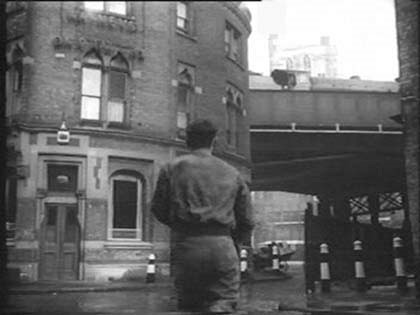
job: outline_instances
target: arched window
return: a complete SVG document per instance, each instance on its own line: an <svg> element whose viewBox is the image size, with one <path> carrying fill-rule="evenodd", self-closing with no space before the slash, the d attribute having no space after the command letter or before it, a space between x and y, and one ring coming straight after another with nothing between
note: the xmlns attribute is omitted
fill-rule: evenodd
<svg viewBox="0 0 420 315"><path fill-rule="evenodd" d="M226 95L226 104L227 118L226 135L226 139L228 144L232 146L235 146L236 138L235 133L236 135L236 112L235 101L233 93L231 89L228 89Z"/></svg>
<svg viewBox="0 0 420 315"><path fill-rule="evenodd" d="M238 95L236 98L236 102L235 119L236 130L235 131L235 145L238 146L239 146L240 136L240 132L239 134L240 128L241 117L242 111L242 97Z"/></svg>
<svg viewBox="0 0 420 315"><path fill-rule="evenodd" d="M185 130L188 124L192 118L192 100L193 78L193 69L190 67L186 67L180 66L178 70L177 102L177 134L178 138L183 139L185 138Z"/></svg>
<svg viewBox="0 0 420 315"><path fill-rule="evenodd" d="M310 72L311 68L311 61L309 56L307 55L305 55L303 60L304 66L304 70L309 70Z"/></svg>
<svg viewBox="0 0 420 315"><path fill-rule="evenodd" d="M226 23L224 35L225 51L226 56L231 59L239 63L242 63L242 36L240 32L232 25L230 23Z"/></svg>
<svg viewBox="0 0 420 315"><path fill-rule="evenodd" d="M108 121L111 122L123 123L125 119L126 114L125 103L127 84L127 79L129 68L128 63L124 57L120 54L117 54L111 61L110 66L108 90Z"/></svg>
<svg viewBox="0 0 420 315"><path fill-rule="evenodd" d="M108 235L110 239L120 239L141 240L143 237L143 207L144 185L141 175L135 172L124 171L114 173L110 178L110 187L111 191L110 196L110 202L109 231Z"/></svg>
<svg viewBox="0 0 420 315"><path fill-rule="evenodd" d="M92 50L86 54L83 60L82 75L81 119L89 120L99 120L100 118L102 89L102 61L96 51Z"/></svg>
<svg viewBox="0 0 420 315"><path fill-rule="evenodd" d="M11 72L12 78L11 80L14 93L15 92L20 92L22 88L23 76L23 61L22 63L23 56L23 52L22 50L18 45L14 50L12 54L12 67Z"/></svg>
<svg viewBox="0 0 420 315"><path fill-rule="evenodd" d="M228 145L234 147L238 147L240 139L240 132L241 117L243 110L243 106L242 102L243 98L243 93L233 86L229 85L226 89L226 141Z"/></svg>
<svg viewBox="0 0 420 315"><path fill-rule="evenodd" d="M101 119L109 122L108 126L118 127L126 121L127 112L126 107L127 84L129 71L129 66L128 62L121 53L117 53L110 61L109 66L109 71L104 71L104 66L103 61L99 54L93 49L86 54L83 59L82 76L81 119L89 121L101 121Z"/></svg>

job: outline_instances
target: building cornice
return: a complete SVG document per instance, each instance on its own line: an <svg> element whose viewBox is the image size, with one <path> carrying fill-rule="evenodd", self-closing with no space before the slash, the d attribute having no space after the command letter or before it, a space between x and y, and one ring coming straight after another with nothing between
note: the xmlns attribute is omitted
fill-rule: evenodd
<svg viewBox="0 0 420 315"><path fill-rule="evenodd" d="M221 1L222 5L231 11L242 23L249 33L251 33L252 29L251 26L250 21L247 16L243 13L237 3L238 2L228 1Z"/></svg>
<svg viewBox="0 0 420 315"><path fill-rule="evenodd" d="M106 130L88 129L75 127L71 127L71 134L73 135L92 136L106 138L112 138L125 139L134 141L145 142L153 144L170 146L185 150L187 149L184 141L165 138L156 136L152 136L141 134L137 134L115 130ZM56 133L59 127L36 124L22 123L17 123L10 127L11 128L31 133L39 133L43 132L48 133ZM251 163L244 157L230 152L221 151L215 152L215 156L241 164L246 167L250 167Z"/></svg>

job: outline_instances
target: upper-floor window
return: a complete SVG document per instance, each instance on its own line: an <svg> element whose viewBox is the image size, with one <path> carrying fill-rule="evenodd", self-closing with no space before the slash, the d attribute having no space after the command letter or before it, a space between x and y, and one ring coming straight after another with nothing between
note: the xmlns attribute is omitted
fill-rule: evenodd
<svg viewBox="0 0 420 315"><path fill-rule="evenodd" d="M128 70L128 65L125 59L119 54L111 60L109 76L108 109L108 121L113 122L122 123L125 119L125 106L126 90Z"/></svg>
<svg viewBox="0 0 420 315"><path fill-rule="evenodd" d="M101 102L102 90L101 92L102 84L102 61L98 55L93 51L85 56L84 60L84 64L82 68L82 87L81 110L81 118L89 120L100 120L100 114Z"/></svg>
<svg viewBox="0 0 420 315"><path fill-rule="evenodd" d="M184 64L180 63L178 64L177 93L177 134L178 138L183 139L185 138L185 131L188 124L192 118L192 109L193 105L192 94L194 83L194 68Z"/></svg>
<svg viewBox="0 0 420 315"><path fill-rule="evenodd" d="M190 17L191 13L190 12L190 4L189 4L185 1L178 1L177 4L177 28L185 32L190 32Z"/></svg>
<svg viewBox="0 0 420 315"><path fill-rule="evenodd" d="M243 105L242 103L243 95L240 91L230 85L226 90L226 141L230 146L235 147L239 146L240 136L240 132L241 128L240 126L241 122L241 118L243 110Z"/></svg>
<svg viewBox="0 0 420 315"><path fill-rule="evenodd" d="M12 54L12 83L13 91L17 92L21 91L22 87L23 77L23 61L22 63L23 55L23 51L18 47L16 47Z"/></svg>
<svg viewBox="0 0 420 315"><path fill-rule="evenodd" d="M122 15L126 15L127 13L127 5L126 1L117 1L115 2L111 1L84 1L84 7L88 10L105 12L118 14Z"/></svg>
<svg viewBox="0 0 420 315"><path fill-rule="evenodd" d="M81 118L87 120L105 120L111 123L123 123L126 119L126 107L127 79L129 71L129 66L127 60L119 53L111 59L109 66L109 70L105 71L102 59L95 51L90 51L83 60L82 75Z"/></svg>
<svg viewBox="0 0 420 315"><path fill-rule="evenodd" d="M24 54L21 48L17 44L8 59L6 74L6 101L7 99L6 108L6 116L9 117L15 114L19 111L19 104L17 100L22 90L23 82L23 60Z"/></svg>
<svg viewBox="0 0 420 315"><path fill-rule="evenodd" d="M226 56L235 61L239 63L243 62L242 61L242 37L240 32L230 24L226 23L225 31L224 36L225 48L225 52Z"/></svg>
<svg viewBox="0 0 420 315"><path fill-rule="evenodd" d="M234 103L234 97L232 91L228 91L227 94L226 101L227 99L226 109L227 113L226 134L226 139L228 144L234 146L236 137L235 138L236 128L236 111Z"/></svg>

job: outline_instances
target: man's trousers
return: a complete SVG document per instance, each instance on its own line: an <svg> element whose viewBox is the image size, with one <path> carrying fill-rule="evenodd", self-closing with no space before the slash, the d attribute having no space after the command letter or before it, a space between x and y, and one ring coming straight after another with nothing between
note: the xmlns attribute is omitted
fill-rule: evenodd
<svg viewBox="0 0 420 315"><path fill-rule="evenodd" d="M175 285L177 293L179 310L200 311L211 313L229 313L235 311L239 296L240 278L239 261L238 254L231 236L206 236L194 236L178 237L174 245L173 260L174 265Z"/></svg>

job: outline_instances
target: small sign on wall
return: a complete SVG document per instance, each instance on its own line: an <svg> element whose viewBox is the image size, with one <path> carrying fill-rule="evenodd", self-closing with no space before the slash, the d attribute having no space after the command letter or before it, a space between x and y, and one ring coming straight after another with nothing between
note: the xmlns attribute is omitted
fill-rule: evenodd
<svg viewBox="0 0 420 315"><path fill-rule="evenodd" d="M203 92L203 91L202 87L198 86L197 85L194 89L196 94L202 94Z"/></svg>
<svg viewBox="0 0 420 315"><path fill-rule="evenodd" d="M138 79L142 77L142 71L138 70L134 70L132 73L132 76L134 79Z"/></svg>

